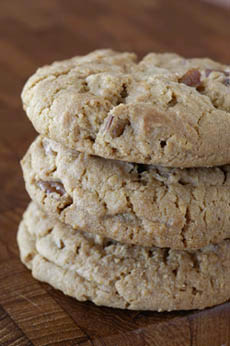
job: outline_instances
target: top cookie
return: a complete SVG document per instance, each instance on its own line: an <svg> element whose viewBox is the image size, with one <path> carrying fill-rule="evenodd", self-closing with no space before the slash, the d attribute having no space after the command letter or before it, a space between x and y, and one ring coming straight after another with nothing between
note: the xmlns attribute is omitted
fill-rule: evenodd
<svg viewBox="0 0 230 346"><path fill-rule="evenodd" d="M151 53L138 62L135 54L129 53L120 53L109 50L99 50L82 57L77 57L40 68L27 82L22 93L23 106L37 131L73 149L104 157L132 162L161 165L171 167L192 167L221 165L230 163L230 66L226 66L208 59L186 59L175 54L159 54Z"/></svg>

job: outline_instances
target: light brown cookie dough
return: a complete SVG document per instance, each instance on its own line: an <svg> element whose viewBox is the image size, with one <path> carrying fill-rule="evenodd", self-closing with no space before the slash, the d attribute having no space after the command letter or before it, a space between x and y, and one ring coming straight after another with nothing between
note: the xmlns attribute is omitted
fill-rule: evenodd
<svg viewBox="0 0 230 346"><path fill-rule="evenodd" d="M38 137L28 151L22 162L26 187L32 199L38 203L50 214L76 229L103 235L122 242L147 246L169 247L179 249L195 249L203 247L211 243L217 243L230 236L230 165L218 168L169 169L105 159L65 149L62 145L46 138Z"/></svg>
<svg viewBox="0 0 230 346"><path fill-rule="evenodd" d="M211 245L198 251L182 251L154 248L146 248L138 246L130 246L98 236L91 235L80 231L75 231L71 228L49 218L31 202L20 225L18 235L18 242L22 261L32 272L33 276L39 280L44 281L67 294L81 301L92 300L95 304L128 309L166 311L184 309L200 309L222 303L230 298L230 241L226 240L217 245Z"/></svg>
<svg viewBox="0 0 230 346"><path fill-rule="evenodd" d="M38 132L59 142L72 149L109 158L141 163L154 164L171 167L188 167L224 165L230 162L230 67L220 64L209 59L186 59L175 54L160 54L150 53L138 63L135 54L125 53L118 53L111 50L99 50L82 57L77 57L40 68L27 82L22 93L23 107Z"/></svg>

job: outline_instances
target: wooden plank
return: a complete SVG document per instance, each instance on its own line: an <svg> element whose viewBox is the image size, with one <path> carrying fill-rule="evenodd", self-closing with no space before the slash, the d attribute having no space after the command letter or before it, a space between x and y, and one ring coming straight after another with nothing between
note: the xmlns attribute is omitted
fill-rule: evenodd
<svg viewBox="0 0 230 346"><path fill-rule="evenodd" d="M0 343L2 346L6 345L25 346L30 346L33 344L13 321L2 307L0 305Z"/></svg>
<svg viewBox="0 0 230 346"><path fill-rule="evenodd" d="M75 324L73 320L40 285L40 284L31 277L31 273L17 260L10 260L0 265L0 303L12 320L31 341L35 345L74 345L88 340L86 334ZM0 338L0 345L2 340Z"/></svg>
<svg viewBox="0 0 230 346"><path fill-rule="evenodd" d="M216 307L195 313L196 314L189 314L187 317L190 323L191 333L191 345L206 345L208 339L212 346L226 346L230 345L230 309L229 302Z"/></svg>
<svg viewBox="0 0 230 346"><path fill-rule="evenodd" d="M210 346L230 345L230 304L228 303L209 309L202 311L185 311L165 313L147 312L127 311L102 307L98 307L89 302L84 303L76 302L74 299L64 296L61 292L54 290L48 285L42 285L61 307L70 315L80 328L87 332L88 337L97 346L106 345L133 345L135 340L135 345L153 345L175 346L184 345L209 346L208 341L211 342ZM217 325L218 328L212 327Z"/></svg>

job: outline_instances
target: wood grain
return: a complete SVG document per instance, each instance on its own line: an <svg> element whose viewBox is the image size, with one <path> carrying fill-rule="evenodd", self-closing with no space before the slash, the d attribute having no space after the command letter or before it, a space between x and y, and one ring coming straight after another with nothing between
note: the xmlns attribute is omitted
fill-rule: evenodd
<svg viewBox="0 0 230 346"><path fill-rule="evenodd" d="M36 134L22 110L20 98L20 92L28 76L32 74L38 66L78 54L84 54L96 48L110 47L114 49L136 51L140 57L150 51L175 51L186 56L208 56L226 63L230 63L230 50L228 46L230 41L230 10L197 1L181 0L129 0L125 1L91 0L78 1L51 0L47 1L13 0L9 1L2 0L0 6L0 183L0 345L113 345L210 346L230 346L230 303L202 311L162 313L125 311L94 306L90 303L80 303L54 290L50 286L35 281L28 270L20 263L15 239L18 223L29 199L25 191L19 161Z"/></svg>

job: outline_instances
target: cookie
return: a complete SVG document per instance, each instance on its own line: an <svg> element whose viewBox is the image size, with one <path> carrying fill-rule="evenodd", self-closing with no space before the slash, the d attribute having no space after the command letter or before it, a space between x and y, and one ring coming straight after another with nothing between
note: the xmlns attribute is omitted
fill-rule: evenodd
<svg viewBox="0 0 230 346"><path fill-rule="evenodd" d="M133 162L166 166L171 167L206 167L226 164L230 163L230 67L220 64L209 59L186 59L175 54L159 54L151 53L138 62L135 54L115 52L111 50L99 50L82 57L77 57L40 68L27 82L22 93L23 107L38 132L59 142L72 149L108 158Z"/></svg>
<svg viewBox="0 0 230 346"><path fill-rule="evenodd" d="M136 164L90 156L79 152L68 150L63 146L47 138L38 137L32 145L22 161L22 165L27 190L32 198L50 214L76 229L98 234L123 242L145 246L169 247L179 249L195 249L203 247L211 243L217 243L230 236L230 166L211 168L197 168L180 170L176 168L162 168L149 165Z"/></svg>
<svg viewBox="0 0 230 346"><path fill-rule="evenodd" d="M210 245L198 251L184 251L125 245L116 241L74 230L48 217L31 202L20 225L18 235L18 242L22 262L31 270L34 277L40 281L44 281L67 294L81 301L90 300L99 305L138 310L154 310L161 311L196 309L200 309L222 303L230 298L230 240L225 240L216 246Z"/></svg>

